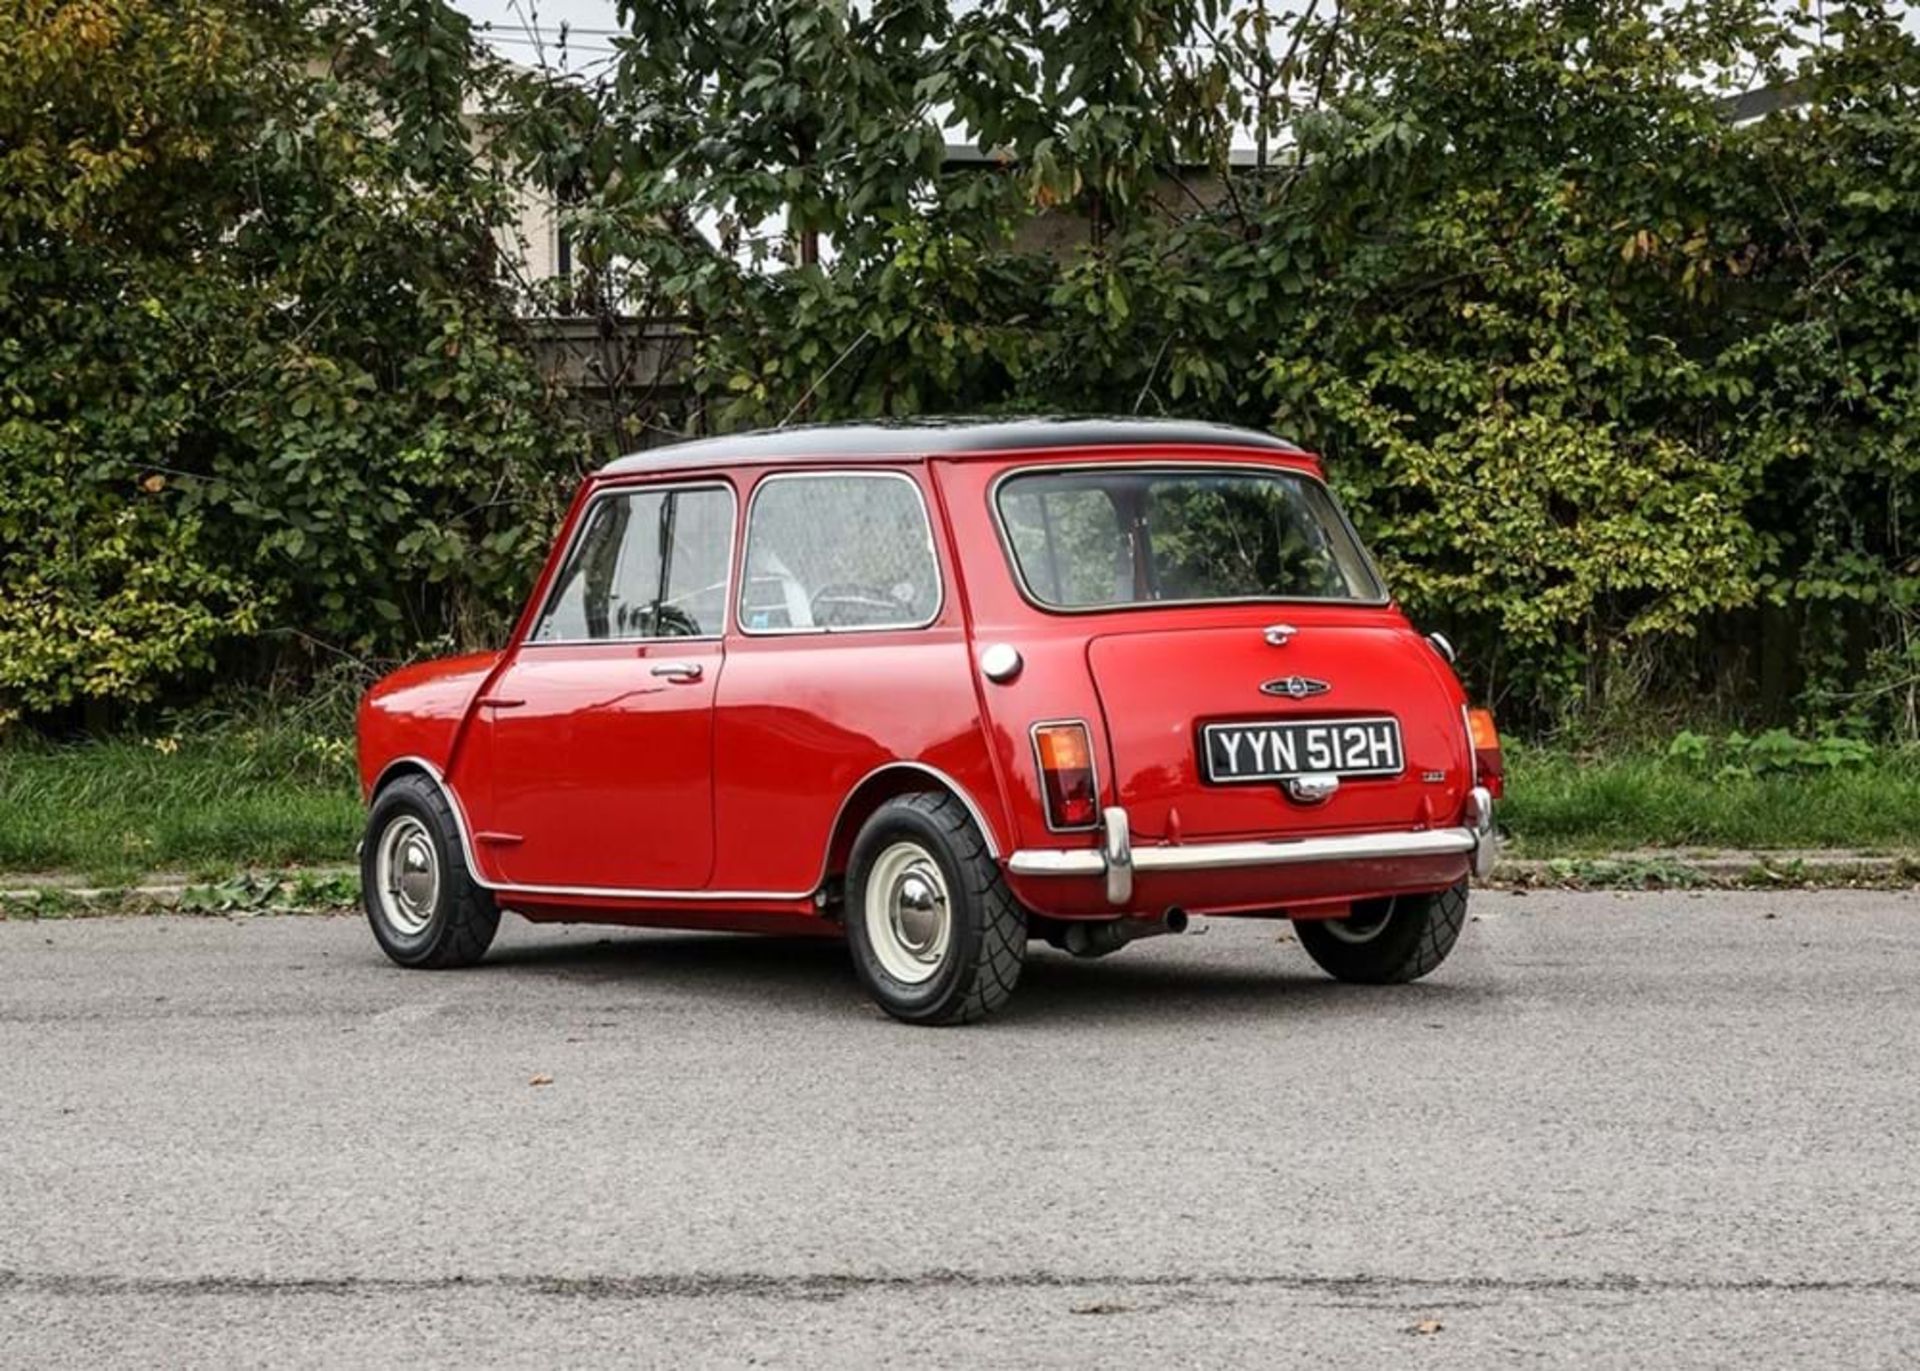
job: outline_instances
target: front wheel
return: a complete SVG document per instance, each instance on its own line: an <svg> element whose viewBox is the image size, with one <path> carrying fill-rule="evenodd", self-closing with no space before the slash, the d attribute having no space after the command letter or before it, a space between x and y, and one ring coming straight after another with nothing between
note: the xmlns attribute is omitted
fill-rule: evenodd
<svg viewBox="0 0 1920 1371"><path fill-rule="evenodd" d="M915 1024L955 1024L981 1019L1009 1000L1022 969L1028 933L1025 915L1008 890L1000 870L964 805L952 795L925 791L888 800L863 826L854 844L849 865L845 904L848 938L857 975L873 999L892 1017Z"/></svg>
<svg viewBox="0 0 1920 1371"><path fill-rule="evenodd" d="M1296 920L1294 929L1303 948L1322 969L1341 981L1365 984L1396 984L1416 980L1437 968L1453 948L1466 918L1468 893L1465 881L1448 889L1428 894L1396 896L1354 903L1349 917L1341 920Z"/></svg>
<svg viewBox="0 0 1920 1371"><path fill-rule="evenodd" d="M490 892L473 880L465 862L456 820L443 793L424 776L409 774L383 788L372 805L361 855L363 902L375 939L392 960L405 967L435 969L473 965L485 955L496 933L500 913Z"/></svg>

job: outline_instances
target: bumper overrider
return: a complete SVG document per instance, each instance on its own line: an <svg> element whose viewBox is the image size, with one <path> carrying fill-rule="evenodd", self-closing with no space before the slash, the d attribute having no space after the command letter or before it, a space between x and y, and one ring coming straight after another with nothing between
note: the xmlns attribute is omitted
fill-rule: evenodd
<svg viewBox="0 0 1920 1371"><path fill-rule="evenodd" d="M1034 877L1104 877L1108 902L1123 907L1131 900L1135 873L1198 871L1423 858L1469 854L1472 874L1483 879L1491 872L1499 852L1492 796L1485 787L1476 786L1468 793L1463 826L1309 838L1133 847L1126 809L1116 806L1105 809L1099 849L1021 849L1010 855L1008 867L1015 875Z"/></svg>

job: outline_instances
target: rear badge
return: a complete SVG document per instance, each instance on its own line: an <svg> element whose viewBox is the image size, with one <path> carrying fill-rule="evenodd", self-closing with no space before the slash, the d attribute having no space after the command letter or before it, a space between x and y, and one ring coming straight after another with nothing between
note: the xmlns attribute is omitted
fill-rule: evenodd
<svg viewBox="0 0 1920 1371"><path fill-rule="evenodd" d="M1320 680L1296 675L1264 682L1258 687L1262 693L1272 696L1278 696L1297 700L1325 694L1331 689L1330 683Z"/></svg>
<svg viewBox="0 0 1920 1371"><path fill-rule="evenodd" d="M1422 781L1430 784L1445 783L1447 773L1443 770L1436 771L1426 771L1422 773Z"/></svg>

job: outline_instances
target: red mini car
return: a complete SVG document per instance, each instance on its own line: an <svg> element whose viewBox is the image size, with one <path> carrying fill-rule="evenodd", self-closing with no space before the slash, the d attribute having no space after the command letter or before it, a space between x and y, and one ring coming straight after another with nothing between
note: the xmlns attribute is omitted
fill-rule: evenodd
<svg viewBox="0 0 1920 1371"><path fill-rule="evenodd" d="M613 461L584 486L506 649L409 666L376 685L359 713L359 767L371 810L362 855L365 906L376 938L395 962L420 968L470 964L486 953L503 907L530 919L846 936L860 980L885 1011L911 1022L971 1021L1008 1000L1032 938L1090 957L1207 914L1288 917L1315 961L1341 980L1399 983L1426 974L1447 956L1464 922L1468 876L1492 864L1502 761L1490 718L1469 708L1442 639L1421 637L1396 608L1311 455L1263 433L1179 422L1032 420L797 428L690 442Z"/></svg>

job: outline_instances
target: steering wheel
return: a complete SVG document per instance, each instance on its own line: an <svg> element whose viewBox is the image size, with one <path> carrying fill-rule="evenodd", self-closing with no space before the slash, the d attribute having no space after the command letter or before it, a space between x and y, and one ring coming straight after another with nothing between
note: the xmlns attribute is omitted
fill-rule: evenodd
<svg viewBox="0 0 1920 1371"><path fill-rule="evenodd" d="M823 627L868 625L898 621L908 604L885 589L862 583L840 582L826 585L812 595L809 602L810 613L815 624Z"/></svg>

